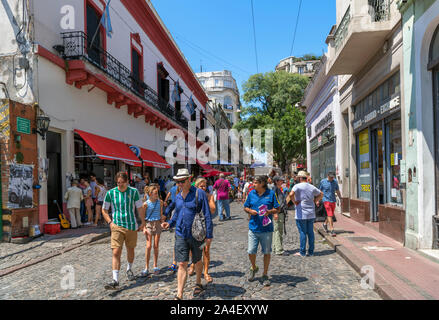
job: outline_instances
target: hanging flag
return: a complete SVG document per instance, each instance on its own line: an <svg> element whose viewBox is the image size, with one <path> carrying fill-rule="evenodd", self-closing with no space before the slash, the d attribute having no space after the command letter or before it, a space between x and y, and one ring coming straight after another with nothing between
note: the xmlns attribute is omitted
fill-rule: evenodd
<svg viewBox="0 0 439 320"><path fill-rule="evenodd" d="M192 94L186 106L186 108L188 111L191 116L194 112L195 111L193 99L192 98Z"/></svg>
<svg viewBox="0 0 439 320"><path fill-rule="evenodd" d="M101 23L105 29L106 31L107 36L111 39L113 31L112 28L110 14L109 7L111 0L108 0L108 3L106 4L104 12L101 19Z"/></svg>
<svg viewBox="0 0 439 320"><path fill-rule="evenodd" d="M173 102L180 101L181 101L179 92L180 88L179 85L179 81L177 80L174 86L174 91L173 89L172 97L171 97Z"/></svg>

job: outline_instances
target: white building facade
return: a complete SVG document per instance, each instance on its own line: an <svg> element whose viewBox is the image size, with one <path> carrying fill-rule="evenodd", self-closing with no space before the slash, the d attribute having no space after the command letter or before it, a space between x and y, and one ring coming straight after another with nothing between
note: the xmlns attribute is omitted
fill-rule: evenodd
<svg viewBox="0 0 439 320"><path fill-rule="evenodd" d="M240 99L240 94L235 80L232 75L231 71L223 70L225 71L204 72L196 74L200 82L205 89L210 101L217 106L221 104L222 108L230 122L232 126L239 121L239 116L238 114L241 106Z"/></svg>
<svg viewBox="0 0 439 320"><path fill-rule="evenodd" d="M0 6L0 29L5 40L0 43L0 58L2 69L12 68L20 58L24 58L15 73L0 73L0 82L4 83L9 98L27 104L39 104L39 113L50 117L50 127L45 140L38 136L39 159L49 159L48 181L42 181L39 199L39 219L41 224L58 215L53 200L63 203L63 196L72 178L79 178L93 172L111 187L115 185L114 178L116 172L125 171L131 174L148 172L153 177L173 175L178 165L172 166L165 159L165 133L171 129L180 129L188 137L188 120L196 121L197 130L203 129L208 98L195 75L150 2L141 0L112 0L109 9L113 31L111 38L99 23L104 12L106 1L100 0L46 0L30 1L4 0ZM191 97L193 101L193 114L186 107Z"/></svg>

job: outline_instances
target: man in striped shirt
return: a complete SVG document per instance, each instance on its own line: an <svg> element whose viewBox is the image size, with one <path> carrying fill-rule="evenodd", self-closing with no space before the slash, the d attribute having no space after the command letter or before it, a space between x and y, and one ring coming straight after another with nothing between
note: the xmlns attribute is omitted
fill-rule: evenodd
<svg viewBox="0 0 439 320"><path fill-rule="evenodd" d="M137 188L128 187L128 178L127 174L123 172L119 172L116 177L117 187L108 191L105 198L102 211L104 219L110 224L111 232L112 263L113 277L112 282L106 285L104 289L111 290L115 290L119 285L119 280L120 260L124 242L127 249L127 261L128 259L127 276L128 280L133 281L135 277L131 269L134 261L135 249L137 242L137 232L141 230L145 227L145 210ZM139 227L136 220L135 211L135 206L137 209L143 225ZM112 219L109 214L110 204L112 209Z"/></svg>

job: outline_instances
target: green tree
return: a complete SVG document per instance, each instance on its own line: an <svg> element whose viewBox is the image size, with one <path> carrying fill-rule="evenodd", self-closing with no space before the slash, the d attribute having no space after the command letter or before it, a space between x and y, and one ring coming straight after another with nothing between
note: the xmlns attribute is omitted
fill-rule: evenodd
<svg viewBox="0 0 439 320"><path fill-rule="evenodd" d="M306 153L306 142L305 115L297 108L293 107L302 100L305 89L309 81L308 77L282 71L280 72L271 72L263 74L257 74L250 77L248 81L244 83L243 88L244 93L243 100L247 104L242 110L242 120L234 127L239 130L246 129L252 130L257 129L272 129L274 134L273 139L273 159L286 171L292 159L297 158L304 158ZM257 150L265 152L264 140L262 138L262 150Z"/></svg>

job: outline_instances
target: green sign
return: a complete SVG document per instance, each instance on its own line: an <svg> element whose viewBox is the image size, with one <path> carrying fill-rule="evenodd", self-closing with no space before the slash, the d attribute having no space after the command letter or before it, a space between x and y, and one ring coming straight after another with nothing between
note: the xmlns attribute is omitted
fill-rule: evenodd
<svg viewBox="0 0 439 320"><path fill-rule="evenodd" d="M29 134L31 133L31 127L30 120L25 118L17 117L17 131L18 133Z"/></svg>

